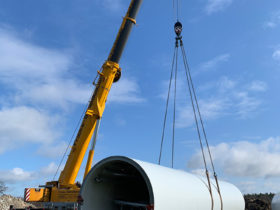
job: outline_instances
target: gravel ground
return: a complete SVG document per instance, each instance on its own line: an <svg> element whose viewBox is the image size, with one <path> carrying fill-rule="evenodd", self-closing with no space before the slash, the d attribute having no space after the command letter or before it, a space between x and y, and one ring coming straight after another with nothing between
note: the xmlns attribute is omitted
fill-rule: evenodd
<svg viewBox="0 0 280 210"><path fill-rule="evenodd" d="M24 202L22 198L16 197L14 197L10 195L3 195L1 196L0 197L0 210L8 210L10 209L10 205L13 205L15 209L16 208L23 208L31 206L34 207L36 207L32 205Z"/></svg>

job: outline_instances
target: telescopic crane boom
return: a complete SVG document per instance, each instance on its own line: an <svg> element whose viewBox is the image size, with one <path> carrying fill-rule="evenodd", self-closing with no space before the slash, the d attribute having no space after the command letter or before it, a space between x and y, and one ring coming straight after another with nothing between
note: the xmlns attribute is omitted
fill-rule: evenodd
<svg viewBox="0 0 280 210"><path fill-rule="evenodd" d="M97 84L87 109L68 158L64 168L60 175L59 180L48 182L41 188L37 189L33 188L25 188L25 201L32 202L47 202L54 203L56 202L61 203L66 202L73 203L77 202L77 198L80 190L80 185L74 184L86 152L94 131L98 120L101 118L105 108L107 97L113 82L117 82L120 78L121 74L121 69L118 64L132 28L136 21L135 19L141 4L143 0L132 0L125 17L124 17L116 39L108 57L108 58L103 65L101 72L98 70L99 78ZM87 173L88 169L84 172Z"/></svg>

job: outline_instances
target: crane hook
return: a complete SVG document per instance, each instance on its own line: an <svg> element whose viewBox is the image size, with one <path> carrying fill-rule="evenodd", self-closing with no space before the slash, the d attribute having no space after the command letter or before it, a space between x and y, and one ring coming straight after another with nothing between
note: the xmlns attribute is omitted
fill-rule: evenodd
<svg viewBox="0 0 280 210"><path fill-rule="evenodd" d="M182 26L181 22L177 21L174 26L174 30L178 38L181 34L182 30Z"/></svg>

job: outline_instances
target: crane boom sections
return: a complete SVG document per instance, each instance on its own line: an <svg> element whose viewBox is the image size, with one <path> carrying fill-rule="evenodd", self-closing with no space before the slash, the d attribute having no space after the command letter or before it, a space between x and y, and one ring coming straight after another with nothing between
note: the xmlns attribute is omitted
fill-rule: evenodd
<svg viewBox="0 0 280 210"><path fill-rule="evenodd" d="M24 199L27 202L43 202L45 207L55 209L54 206L59 208L62 206L68 209L69 205L75 208L77 203L82 202L79 198L80 188L80 184L75 182L77 176L89 144L95 129L104 112L106 101L113 82L117 82L121 76L121 70L118 64L127 41L133 25L136 23L135 18L142 2L142 0L131 0L130 5L125 17L124 17L116 39L107 59L102 66L101 70L98 72L99 78L94 91L84 116L68 158L63 170L61 173L58 181L51 181L37 188L25 188ZM94 154L93 147L90 152L88 160L88 165L85 171L85 177L91 166L91 162Z"/></svg>
<svg viewBox="0 0 280 210"><path fill-rule="evenodd" d="M118 63L120 59L133 25L136 23L135 18L138 12L140 6L143 0L132 0L128 10L120 28L118 34L108 58L102 66L102 70L99 74L99 78L93 95L91 99L88 107L73 145L65 166L59 178L59 184L63 186L73 185L74 184L85 154L94 131L96 124L97 120L101 118L105 108L107 97L112 85L112 83L118 80L121 74L121 70Z"/></svg>
<svg viewBox="0 0 280 210"><path fill-rule="evenodd" d="M105 103L109 92L111 88L113 81L117 72L120 69L118 64L110 61L106 61L100 74L99 80L87 110L84 117L76 138L65 166L59 178L59 183L63 185L75 184L75 180L78 173L85 154L92 136L94 130L96 125L97 120L101 118L105 107Z"/></svg>

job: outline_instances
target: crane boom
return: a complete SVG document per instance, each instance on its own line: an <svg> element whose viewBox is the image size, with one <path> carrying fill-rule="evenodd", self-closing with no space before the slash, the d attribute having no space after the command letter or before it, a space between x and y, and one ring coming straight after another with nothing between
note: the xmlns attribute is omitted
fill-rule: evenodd
<svg viewBox="0 0 280 210"><path fill-rule="evenodd" d="M68 159L64 168L59 178L59 183L63 185L74 184L76 178L80 168L82 162L95 128L97 120L101 118L105 108L105 104L107 99L108 94L111 88L112 84L114 80L116 81L121 74L121 70L118 63L120 59L133 25L133 24L137 23L135 19L141 3L141 0L132 0L126 15L124 18L116 39L107 60L102 67L102 72L99 72L99 79L95 89L84 117Z"/></svg>
<svg viewBox="0 0 280 210"><path fill-rule="evenodd" d="M124 17L116 39L108 57L101 69L101 71L98 71L99 77L94 91L73 145L66 163L62 172L61 173L58 181L47 182L45 185L38 189L34 188L25 188L25 201L30 202L43 202L56 203L70 202L74 203L77 202L77 198L80 190L80 185L74 184L83 160L89 144L98 121L103 115L108 94L111 88L113 82L117 82L120 78L121 74L121 70L119 66L119 62L130 33L133 25L137 22L135 19L141 4L143 0L131 0L131 2L125 17ZM87 173L88 169L84 172Z"/></svg>
<svg viewBox="0 0 280 210"><path fill-rule="evenodd" d="M99 80L84 117L76 138L65 166L59 178L59 183L63 185L68 185L74 184L82 162L90 141L94 130L96 125L97 120L101 118L105 107L105 103L110 89L116 74L120 69L118 64L111 61L106 61L102 68L102 72L98 73L100 74Z"/></svg>

